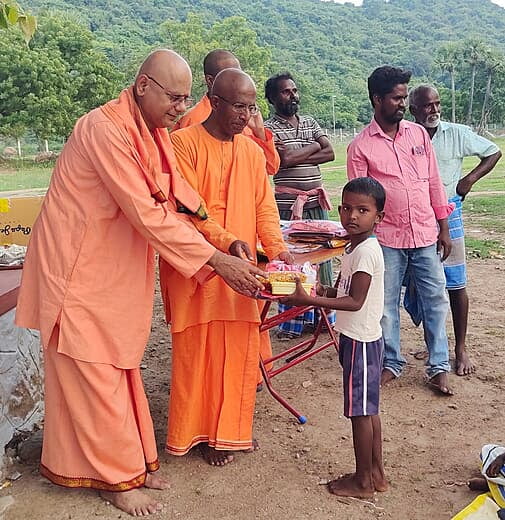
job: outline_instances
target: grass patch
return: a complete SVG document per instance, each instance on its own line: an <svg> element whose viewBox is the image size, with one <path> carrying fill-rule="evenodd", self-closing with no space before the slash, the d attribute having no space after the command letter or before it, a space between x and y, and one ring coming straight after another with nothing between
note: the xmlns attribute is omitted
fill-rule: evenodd
<svg viewBox="0 0 505 520"><path fill-rule="evenodd" d="M486 196L470 196L466 198L464 204L465 212L469 214L476 214L484 216L496 216L503 217L505 214L505 195L488 195Z"/></svg>
<svg viewBox="0 0 505 520"><path fill-rule="evenodd" d="M482 239L478 239L466 236L465 241L466 252L467 258L478 258L482 259L497 258L505 258L505 247L499 242L494 240Z"/></svg>
<svg viewBox="0 0 505 520"><path fill-rule="evenodd" d="M505 219L501 218L495 219L485 218L481 218L474 216L477 218L471 218L465 217L465 223L466 223L465 227L469 226L473 226L485 229L485 230L495 232L501 233L505 233Z"/></svg>
<svg viewBox="0 0 505 520"><path fill-rule="evenodd" d="M6 191L23 190L37 188L48 188L52 170L56 161L53 160L43 164L38 164L32 159L20 159L16 158L14 159L4 160L0 161L0 191Z"/></svg>
<svg viewBox="0 0 505 520"><path fill-rule="evenodd" d="M505 157L502 157L493 170L487 175L476 183L473 188L473 191L501 191L505 190ZM468 157L463 160L463 170L464 174L469 173L480 161L480 159L476 157ZM505 156L505 138L498 138L493 141L501 150L503 155Z"/></svg>

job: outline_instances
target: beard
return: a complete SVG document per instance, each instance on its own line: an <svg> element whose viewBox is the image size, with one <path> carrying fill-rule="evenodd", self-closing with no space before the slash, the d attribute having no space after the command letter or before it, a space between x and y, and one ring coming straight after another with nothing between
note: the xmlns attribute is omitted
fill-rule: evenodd
<svg viewBox="0 0 505 520"><path fill-rule="evenodd" d="M279 114L285 117L291 117L295 115L298 111L299 106L299 102L297 101L290 101L290 102L277 105L277 109Z"/></svg>
<svg viewBox="0 0 505 520"><path fill-rule="evenodd" d="M433 114L426 116L426 117L422 123L422 125L426 128L437 128L440 123L440 115L438 112L437 114Z"/></svg>
<svg viewBox="0 0 505 520"><path fill-rule="evenodd" d="M404 117L404 112L402 111L398 111L393 114L385 117L384 118L388 123L393 124L399 123Z"/></svg>

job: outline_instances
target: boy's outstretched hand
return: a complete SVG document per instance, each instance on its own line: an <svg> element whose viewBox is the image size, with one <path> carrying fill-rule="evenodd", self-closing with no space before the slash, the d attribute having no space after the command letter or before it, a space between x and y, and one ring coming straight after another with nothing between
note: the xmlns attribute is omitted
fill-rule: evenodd
<svg viewBox="0 0 505 520"><path fill-rule="evenodd" d="M312 299L303 288L301 280L298 277L295 282L296 284L296 289L292 294L285 297L279 299L280 303L293 306L304 306L312 304Z"/></svg>

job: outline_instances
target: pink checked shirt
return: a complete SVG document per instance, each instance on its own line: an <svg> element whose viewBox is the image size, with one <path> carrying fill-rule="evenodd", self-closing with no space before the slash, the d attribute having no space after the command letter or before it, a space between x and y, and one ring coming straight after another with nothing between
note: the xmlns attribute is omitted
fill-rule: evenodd
<svg viewBox="0 0 505 520"><path fill-rule="evenodd" d="M373 118L371 123L360 132L348 147L347 162L347 173L349 180L358 177L370 176L382 184L386 192L385 217L382 223L376 229L377 238L382 245L393 248L415 248L428 246L436 242L438 237L437 220L445 218L451 213L452 208L448 205L431 142L428 134L422 126L404 120L400 121L398 131L394 139L385 134Z"/></svg>

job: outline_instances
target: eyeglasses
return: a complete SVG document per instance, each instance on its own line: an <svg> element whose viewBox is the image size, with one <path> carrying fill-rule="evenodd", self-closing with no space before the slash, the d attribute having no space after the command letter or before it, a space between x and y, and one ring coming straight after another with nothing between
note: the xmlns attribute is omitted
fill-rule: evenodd
<svg viewBox="0 0 505 520"><path fill-rule="evenodd" d="M156 80L148 74L144 74L144 75L162 89L172 104L176 104L183 103L187 109L192 106L195 100L191 96L177 95L171 93L162 85Z"/></svg>
<svg viewBox="0 0 505 520"><path fill-rule="evenodd" d="M248 105L241 103L233 103L229 101L221 96L214 94L214 95L228 104L232 107L233 111L237 113L244 114L245 114L248 110L251 115L255 115L259 112L259 108L256 104L252 105Z"/></svg>

